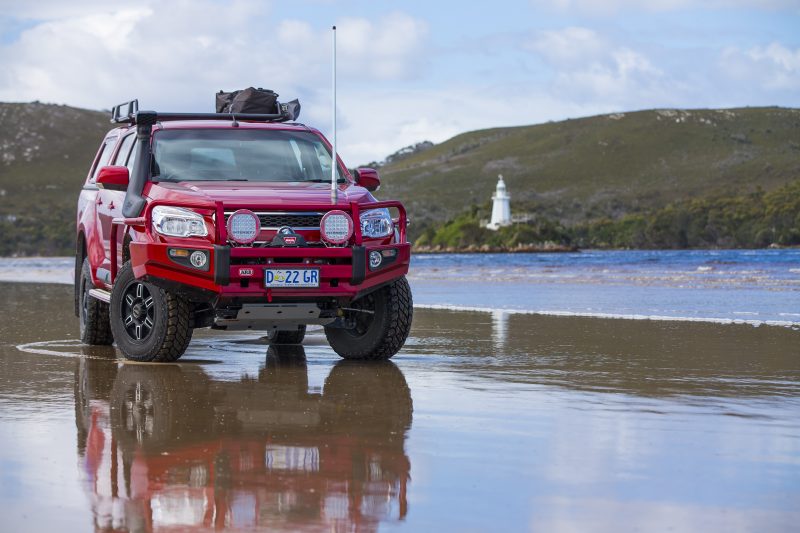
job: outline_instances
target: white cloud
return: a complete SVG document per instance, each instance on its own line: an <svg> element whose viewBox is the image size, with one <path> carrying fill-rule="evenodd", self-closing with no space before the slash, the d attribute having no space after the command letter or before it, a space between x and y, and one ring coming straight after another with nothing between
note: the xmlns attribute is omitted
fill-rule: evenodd
<svg viewBox="0 0 800 533"><path fill-rule="evenodd" d="M44 2L37 10L16 9L17 16L40 16L49 18L23 31L13 43L0 45L0 101L43 101L102 109L137 96L143 108L187 110L210 110L216 90L241 88L253 85L276 89L285 99L300 97L303 104L303 120L325 127L330 121L331 28L315 27L304 21L280 19L266 3L238 0L222 5L212 0L182 0L174 2L143 2L137 6L111 10L107 4L86 3L73 14L63 14L57 2ZM426 22L399 11L373 19L350 17L337 20L338 61L340 85L361 87L416 78L425 63ZM362 127L350 119L350 111L342 111L340 131ZM369 153L370 158L382 158L386 153ZM364 91L360 98L371 98L370 91ZM366 151L353 156L366 157Z"/></svg>
<svg viewBox="0 0 800 533"><path fill-rule="evenodd" d="M645 102L666 96L671 84L662 70L656 67L646 55L627 46L620 45L588 28L578 27L568 27L563 29L539 32L524 44L524 48L533 52L549 64L554 73L551 88L553 94L575 101L587 100L596 103L617 105L621 109L630 108L632 102Z"/></svg>
<svg viewBox="0 0 800 533"><path fill-rule="evenodd" d="M43 21L69 17L79 17L109 10L110 6L108 0L81 0L77 2L66 2L62 0L39 0L28 2L21 2L14 0L0 0L0 11L6 16L24 19L43 20ZM123 10L145 6L153 2L149 0L115 0L113 4L114 9Z"/></svg>
<svg viewBox="0 0 800 533"><path fill-rule="evenodd" d="M418 77L416 70L421 66L418 62L409 62L409 58L423 58L423 43L427 34L427 24L403 13L396 12L388 15L376 23L362 18L344 18L339 23L340 29L337 34L337 49L342 52L342 65L354 72L370 73L381 80Z"/></svg>
<svg viewBox="0 0 800 533"><path fill-rule="evenodd" d="M690 0L551 0L550 4L560 10L567 11L575 11L596 14L614 13L624 9L632 9L652 11L662 11L671 10L684 7L690 4ZM541 1L534 0L533 3L537 5L541 4Z"/></svg>
<svg viewBox="0 0 800 533"><path fill-rule="evenodd" d="M532 530L561 533L587 531L610 533L622 530L635 531L646 531L655 530L676 532L719 531L741 532L748 531L775 531L790 530L800 517L800 513L780 508L773 509L766 505L759 507L757 502L747 505L738 505L713 502L708 504L703 498L696 502L671 501L667 499L648 499L646 495L638 495L615 499L588 498L578 495L570 497L554 496L539 498L532 504L538 512L532 521Z"/></svg>
<svg viewBox="0 0 800 533"><path fill-rule="evenodd" d="M792 49L777 43L773 43L766 46L758 46L745 50L737 48L729 48L724 51L720 60L720 65L724 73L735 82L760 87L769 91L793 91L800 90L800 48Z"/></svg>
<svg viewBox="0 0 800 533"><path fill-rule="evenodd" d="M198 103L190 94L207 94L211 90L259 84L274 87L287 95L300 87L311 87L308 93L329 92L330 60L330 29L315 29L304 21L276 20L262 4L242 1L226 4L222 10L218 3L208 0L191 1L183 0L138 8L73 16L40 23L22 33L17 41L0 47L0 61L4 66L0 79L0 100L44 100L91 107L106 106L134 92L151 105L177 104L190 105ZM366 80L398 80L416 76L427 29L425 23L403 13L395 12L374 21L362 18L346 18L338 21L339 67L342 75L358 74Z"/></svg>
<svg viewBox="0 0 800 533"><path fill-rule="evenodd" d="M560 30L541 31L532 39L525 44L525 48L536 52L553 65L572 66L602 59L607 54L610 44L596 32L590 29L582 27L568 27Z"/></svg>
<svg viewBox="0 0 800 533"><path fill-rule="evenodd" d="M770 10L791 9L798 10L797 0L653 0L531 0L531 4L536 7L547 7L566 12L594 15L608 15L631 11L664 12L688 9L703 9L716 10L738 8L752 8L760 10Z"/></svg>
<svg viewBox="0 0 800 533"><path fill-rule="evenodd" d="M426 139L438 142L470 129L523 124L639 108L777 104L797 105L799 50L779 43L746 49L730 48L720 55L714 45L701 44L694 49L671 45L665 35L639 36L638 42L621 32L605 32L588 23L534 32L520 48L509 44L520 39L515 34L473 35L467 44L454 45L461 33L438 27L435 40L424 17L398 11L365 17L352 5L338 21L339 145L347 162L352 165L382 158L403 146ZM97 109L138 96L143 108L211 111L214 91L254 85L276 89L284 99L299 97L303 104L302 121L326 131L330 122L330 26L301 15L285 16L267 1L245 0L102 1L82 0L75 5L56 0L24 3L0 0L0 12L13 23L4 38L16 40L0 45L0 101L47 101ZM688 5L688 0L548 0L542 4L579 12L678 9ZM461 21L456 14L449 22L456 28ZM723 0L712 0L702 6L715 7ZM737 5L751 5L750 0L731 0ZM782 5L782 0L766 0L769 6ZM692 35L694 41L703 43L702 36Z"/></svg>
<svg viewBox="0 0 800 533"><path fill-rule="evenodd" d="M594 102L571 102L532 87L526 83L515 84L504 83L493 85L451 86L425 90L367 90L342 95L339 105L352 127L342 132L339 141L343 154L347 155L348 164L355 165L382 158L404 146L424 140L441 142L466 131L505 126L530 124L616 110L617 108L598 105ZM486 95L478 99L474 95Z"/></svg>
<svg viewBox="0 0 800 533"><path fill-rule="evenodd" d="M343 75L361 75L364 79L385 80L402 80L417 77L419 69L424 63L422 52L427 35L427 23L400 12L393 12L375 21L364 18L343 18L337 21L337 70ZM330 69L331 53L331 33L329 27L317 31L307 22L295 20L284 20L278 26L277 36L282 49L287 51L307 70L306 65L301 63L311 60L321 70Z"/></svg>

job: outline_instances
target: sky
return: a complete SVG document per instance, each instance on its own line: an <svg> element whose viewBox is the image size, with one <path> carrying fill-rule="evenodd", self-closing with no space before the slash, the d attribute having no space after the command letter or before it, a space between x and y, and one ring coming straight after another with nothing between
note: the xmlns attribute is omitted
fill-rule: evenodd
<svg viewBox="0 0 800 533"><path fill-rule="evenodd" d="M465 131L643 109L760 106L800 107L800 0L496 0L489 2L354 0L70 0L0 0L0 102L40 101L103 110L137 97L142 109L212 112L215 92L253 86L275 89L284 101L298 97L303 105L300 121L331 133L331 25L337 25L338 146L349 167L381 159L406 145L426 140L440 142Z"/></svg>

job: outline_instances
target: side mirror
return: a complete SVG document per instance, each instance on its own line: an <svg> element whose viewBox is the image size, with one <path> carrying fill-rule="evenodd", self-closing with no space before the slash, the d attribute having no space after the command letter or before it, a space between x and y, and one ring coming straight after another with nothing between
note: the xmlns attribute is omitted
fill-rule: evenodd
<svg viewBox="0 0 800 533"><path fill-rule="evenodd" d="M123 166L105 166L100 169L95 182L99 188L110 190L126 191L129 183L129 171L127 167Z"/></svg>
<svg viewBox="0 0 800 533"><path fill-rule="evenodd" d="M355 173L356 183L369 191L377 191L380 186L380 179L377 170L367 167L357 169Z"/></svg>

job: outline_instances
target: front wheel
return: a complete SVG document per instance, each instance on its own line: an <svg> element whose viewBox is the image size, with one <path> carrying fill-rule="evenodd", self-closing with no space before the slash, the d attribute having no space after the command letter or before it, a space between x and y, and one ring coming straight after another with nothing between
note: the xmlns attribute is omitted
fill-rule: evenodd
<svg viewBox="0 0 800 533"><path fill-rule="evenodd" d="M117 345L127 359L143 362L172 362L180 358L188 346L192 333L190 325L190 309L187 301L158 287L135 278L129 261L121 268L115 281L111 296L110 313L111 328Z"/></svg>
<svg viewBox="0 0 800 533"><path fill-rule="evenodd" d="M326 337L334 351L345 359L378 360L388 360L402 348L410 331L413 313L413 303L410 288L406 278L402 277L375 291L352 302L345 312L345 319L354 326L348 329L340 328L325 328Z"/></svg>

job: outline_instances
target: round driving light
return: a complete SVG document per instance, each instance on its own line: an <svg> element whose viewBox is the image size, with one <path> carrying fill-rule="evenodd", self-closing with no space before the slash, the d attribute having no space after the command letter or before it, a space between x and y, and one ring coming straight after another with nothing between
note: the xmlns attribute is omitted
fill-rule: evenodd
<svg viewBox="0 0 800 533"><path fill-rule="evenodd" d="M201 268L205 266L207 262L207 257L205 253L201 251L194 251L190 256L190 261L193 266L197 268Z"/></svg>
<svg viewBox="0 0 800 533"><path fill-rule="evenodd" d="M227 224L228 237L240 244L249 244L255 241L260 231L260 219L251 211L246 209L236 210L228 219Z"/></svg>
<svg viewBox="0 0 800 533"><path fill-rule="evenodd" d="M370 269L374 269L378 268L381 264L382 260L382 254L378 251L371 251L369 255L369 259Z"/></svg>
<svg viewBox="0 0 800 533"><path fill-rule="evenodd" d="M320 229L321 235L324 240L333 244L342 244L347 242L353 234L353 222L349 215L343 211L339 210L332 210L325 214L321 220Z"/></svg>

